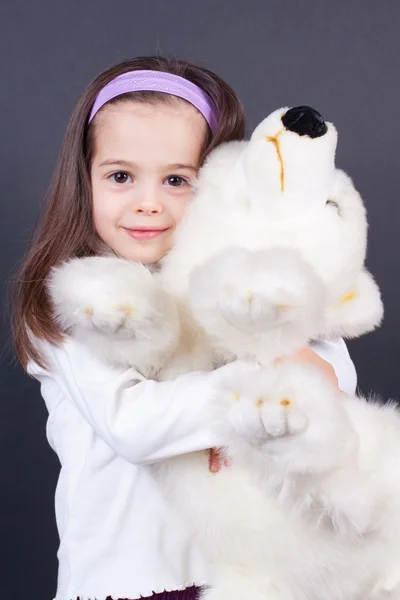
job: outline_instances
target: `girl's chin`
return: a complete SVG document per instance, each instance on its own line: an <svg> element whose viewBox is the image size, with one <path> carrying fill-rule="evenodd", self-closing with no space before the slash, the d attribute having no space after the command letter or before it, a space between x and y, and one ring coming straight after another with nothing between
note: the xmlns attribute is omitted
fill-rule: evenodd
<svg viewBox="0 0 400 600"><path fill-rule="evenodd" d="M150 264L155 263L161 260L167 253L169 249L161 248L154 248L149 245L148 247L123 249L121 247L116 253L117 255L126 260L134 262L140 262L144 264Z"/></svg>

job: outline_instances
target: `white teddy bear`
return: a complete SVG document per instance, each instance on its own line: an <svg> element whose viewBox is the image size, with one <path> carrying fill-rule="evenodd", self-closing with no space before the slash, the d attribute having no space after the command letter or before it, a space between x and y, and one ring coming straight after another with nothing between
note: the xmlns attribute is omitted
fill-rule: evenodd
<svg viewBox="0 0 400 600"><path fill-rule="evenodd" d="M115 257L76 258L53 271L49 284L56 314L64 328L106 360L135 367L147 377L165 379L193 370L209 370L238 358L255 362L252 380L230 374L219 391L210 420L233 458L233 466L214 476L208 471L206 452L182 456L154 465L169 501L201 545L213 571L211 587L203 593L207 600L254 600L282 598L301 600L346 600L400 598L400 418L393 405L380 406L360 398L343 396L317 369L309 365L275 364L275 359L298 350L311 340L341 336L354 338L378 326L383 310L378 288L364 267L367 227L364 205L348 176L335 168L336 129L311 108L301 107L275 111L256 128L249 142L228 143L213 151L199 174L196 196L178 230L175 245L157 272Z"/></svg>

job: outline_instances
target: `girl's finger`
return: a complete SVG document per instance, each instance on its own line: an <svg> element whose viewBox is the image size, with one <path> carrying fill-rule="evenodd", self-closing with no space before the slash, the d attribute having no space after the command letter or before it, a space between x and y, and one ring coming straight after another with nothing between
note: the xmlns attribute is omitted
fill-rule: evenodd
<svg viewBox="0 0 400 600"><path fill-rule="evenodd" d="M221 459L219 454L217 450L213 449L210 450L209 459L209 470L214 473L217 473L221 468Z"/></svg>

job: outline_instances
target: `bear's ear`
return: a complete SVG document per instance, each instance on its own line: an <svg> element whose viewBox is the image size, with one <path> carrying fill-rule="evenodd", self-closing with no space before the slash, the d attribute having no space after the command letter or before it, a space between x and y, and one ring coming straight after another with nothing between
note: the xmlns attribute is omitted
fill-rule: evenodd
<svg viewBox="0 0 400 600"><path fill-rule="evenodd" d="M342 169L336 169L333 187L326 203L327 209L336 210L341 217L345 220L357 224L357 227L366 230L367 226L367 219L366 210L361 196L355 187L351 178Z"/></svg>
<svg viewBox="0 0 400 600"><path fill-rule="evenodd" d="M326 206L328 207L332 207L332 209L336 211L339 216L341 216L341 211L340 206L338 202L334 200L328 199L326 202Z"/></svg>

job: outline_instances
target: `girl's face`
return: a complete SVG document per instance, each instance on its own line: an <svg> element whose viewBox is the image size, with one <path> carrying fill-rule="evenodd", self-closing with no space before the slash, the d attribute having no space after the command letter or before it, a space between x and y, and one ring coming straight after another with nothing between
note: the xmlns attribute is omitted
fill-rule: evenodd
<svg viewBox="0 0 400 600"><path fill-rule="evenodd" d="M97 233L106 245L124 259L146 263L154 263L161 259L172 247L174 232L184 213L186 206L192 195L191 181L197 172L207 130L207 125L203 117L195 108L183 101L172 104L144 104L127 101L106 106L96 118L93 155L91 170L94 222Z"/></svg>

